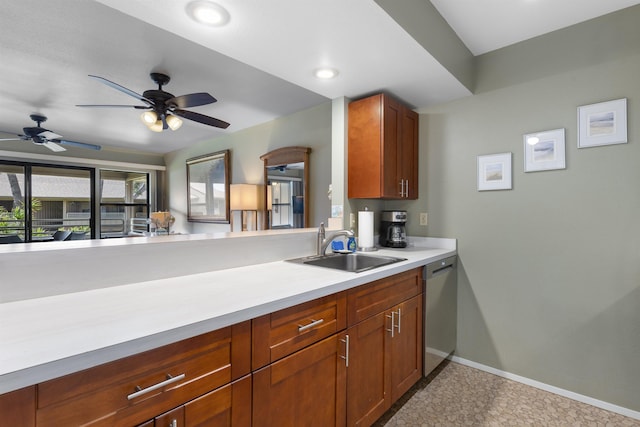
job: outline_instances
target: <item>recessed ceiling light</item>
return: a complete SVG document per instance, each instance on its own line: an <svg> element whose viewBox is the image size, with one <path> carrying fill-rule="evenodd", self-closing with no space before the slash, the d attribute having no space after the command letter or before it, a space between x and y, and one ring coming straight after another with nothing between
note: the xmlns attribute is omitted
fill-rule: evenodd
<svg viewBox="0 0 640 427"><path fill-rule="evenodd" d="M186 8L187 13L191 18L197 22L205 25L217 27L225 25L229 22L230 16L227 10L218 4L207 0L198 0L189 3Z"/></svg>
<svg viewBox="0 0 640 427"><path fill-rule="evenodd" d="M320 68L316 70L315 70L314 74L317 78L322 79L330 79L334 78L338 75L338 71L336 69L328 68Z"/></svg>

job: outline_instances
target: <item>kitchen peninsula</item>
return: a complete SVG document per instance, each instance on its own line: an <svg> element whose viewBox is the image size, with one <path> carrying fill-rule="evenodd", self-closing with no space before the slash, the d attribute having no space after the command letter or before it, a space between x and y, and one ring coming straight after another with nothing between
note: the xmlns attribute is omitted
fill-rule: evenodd
<svg viewBox="0 0 640 427"><path fill-rule="evenodd" d="M5 393L235 325L292 307L341 293L363 285L416 269L456 253L455 239L414 238L411 247L401 250L380 249L379 254L404 257L405 261L358 274L286 262L282 260L312 254L315 250L315 229L234 234L170 236L128 239L121 241L60 242L55 248L35 243L16 249L0 248L3 271L10 271L8 278L14 290L3 280L3 302L0 306L0 393ZM35 273L24 274L29 264Z"/></svg>

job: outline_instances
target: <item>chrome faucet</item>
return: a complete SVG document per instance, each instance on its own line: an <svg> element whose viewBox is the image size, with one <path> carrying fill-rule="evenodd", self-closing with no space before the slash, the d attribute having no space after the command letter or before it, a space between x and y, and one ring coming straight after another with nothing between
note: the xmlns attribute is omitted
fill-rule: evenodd
<svg viewBox="0 0 640 427"><path fill-rule="evenodd" d="M321 223L318 230L317 241L317 255L321 256L325 254L327 248L332 241L336 238L340 236L350 237L354 237L354 233L349 230L341 230L334 232L332 232L329 236L325 238L325 230L324 223Z"/></svg>

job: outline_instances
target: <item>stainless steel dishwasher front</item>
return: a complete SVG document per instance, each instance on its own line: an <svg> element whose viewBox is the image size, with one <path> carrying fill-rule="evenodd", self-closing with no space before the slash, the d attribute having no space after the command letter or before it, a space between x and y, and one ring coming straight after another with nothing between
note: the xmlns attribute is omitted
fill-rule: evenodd
<svg viewBox="0 0 640 427"><path fill-rule="evenodd" d="M453 256L427 265L425 270L426 288L425 292L424 341L425 348L424 363L424 375L426 376L430 373L447 357L455 350L457 334L457 256Z"/></svg>

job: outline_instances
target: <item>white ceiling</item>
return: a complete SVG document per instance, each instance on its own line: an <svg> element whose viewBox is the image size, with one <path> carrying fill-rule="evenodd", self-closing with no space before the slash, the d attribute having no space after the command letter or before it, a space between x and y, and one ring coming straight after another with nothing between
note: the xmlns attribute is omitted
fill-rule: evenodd
<svg viewBox="0 0 640 427"><path fill-rule="evenodd" d="M230 12L231 22L223 28L208 28L193 22L183 13L188 0L19 0L4 8L0 20L0 130L18 133L32 124L28 115L38 112L50 118L44 126L68 139L118 148L164 153L230 133L343 96L356 97L382 90L390 92L417 108L431 105L471 95L467 89L372 0L217 0ZM432 0L433 4L473 54L477 55L639 3L635 0ZM190 109L232 123L226 131L187 121L177 132L152 133L139 121L139 109L80 109L76 104L137 104L136 100L86 77L89 73L101 76L139 93L156 87L147 75L152 71L163 71L173 78L164 89L176 95L207 91L219 100L214 104ZM339 69L338 78L326 82L315 79L313 70L324 65ZM0 142L0 148L19 149L26 141Z"/></svg>

